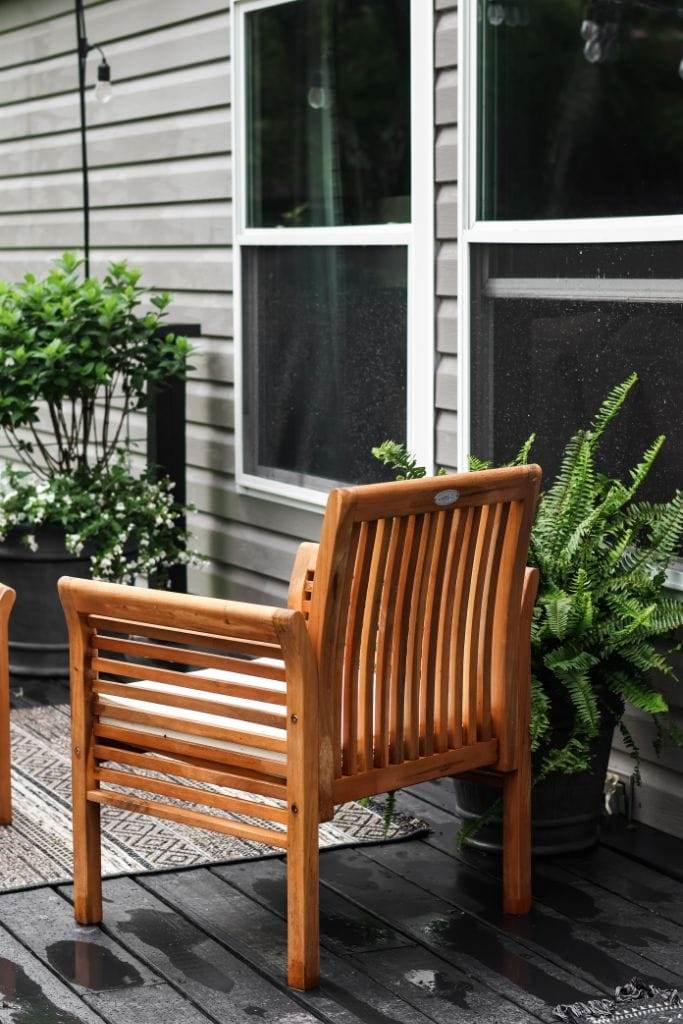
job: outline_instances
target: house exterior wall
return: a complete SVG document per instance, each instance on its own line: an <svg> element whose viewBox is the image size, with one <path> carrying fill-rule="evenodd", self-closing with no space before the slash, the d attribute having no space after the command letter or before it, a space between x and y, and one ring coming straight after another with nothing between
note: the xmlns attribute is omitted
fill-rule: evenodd
<svg viewBox="0 0 683 1024"><path fill-rule="evenodd" d="M199 322L203 329L188 390L188 492L197 509L190 522L200 548L209 555L208 565L189 574L194 593L283 603L294 552L301 539L318 539L321 514L238 492L234 482L234 392L232 331L230 9L226 0L102 0L85 2L89 39L105 45L116 85L113 101L105 107L88 101L89 151L91 167L93 271L101 271L108 259L124 257L143 268L147 283L174 293L173 319ZM41 272L60 250L82 244L80 154L73 0L4 0L0 6L0 277L15 280L28 270ZM434 419L437 463L450 469L456 466L457 276L456 160L457 154L457 15L455 0L435 0L435 328L436 362ZM644 787L638 796L638 818L683 836L682 755L668 750L658 763L645 742ZM629 759L617 749L614 766L629 773ZM636 735L644 737L649 726L635 717L630 721ZM89 61L89 82L94 81L97 55ZM681 698L671 694L682 722ZM137 437L145 431L140 420L134 427Z"/></svg>
<svg viewBox="0 0 683 1024"><path fill-rule="evenodd" d="M230 3L223 0L121 0L85 1L88 38L105 46L114 81L114 99L105 107L88 98L92 263L93 272L102 271L108 259L125 257L144 270L143 282L174 293L173 320L200 322L202 334L188 390L188 494L198 510L190 522L200 547L210 558L202 570L191 570L190 585L194 592L282 603L294 553L301 539L317 539L322 514L239 493L234 482L234 392L232 332ZM58 251L82 244L80 150L73 0L3 0L0 15L0 277L15 280L28 270L43 272ZM456 12L454 3L436 0L436 127L438 352L435 389L438 461L451 467L455 462L455 115ZM94 82L99 57L93 52L88 63L88 83ZM134 434L141 437L145 423L137 421Z"/></svg>

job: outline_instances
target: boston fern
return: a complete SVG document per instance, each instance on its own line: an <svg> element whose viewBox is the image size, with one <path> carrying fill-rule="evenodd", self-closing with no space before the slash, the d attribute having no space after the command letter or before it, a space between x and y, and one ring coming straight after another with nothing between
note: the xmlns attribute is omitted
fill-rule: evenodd
<svg viewBox="0 0 683 1024"><path fill-rule="evenodd" d="M651 715L655 724L655 750L666 739L683 746L683 734L668 718L668 706L654 680L657 673L674 677L670 656L678 647L674 635L683 622L683 603L666 595L666 567L679 548L683 531L683 493L678 490L669 502L654 503L638 499L640 490L664 443L663 435L654 440L625 481L605 476L595 468L600 442L637 383L635 374L611 391L589 428L577 431L567 445L557 478L542 496L532 534L529 561L540 572L540 588L532 625L532 743L537 781L551 773L574 774L590 768L592 744L603 722L618 724L625 744L634 759L634 777L639 781L639 747L621 718L626 702ZM372 453L404 478L425 475L402 445L387 441ZM526 464L533 449L533 435L522 447L513 464ZM471 469L488 468L489 463L472 457Z"/></svg>

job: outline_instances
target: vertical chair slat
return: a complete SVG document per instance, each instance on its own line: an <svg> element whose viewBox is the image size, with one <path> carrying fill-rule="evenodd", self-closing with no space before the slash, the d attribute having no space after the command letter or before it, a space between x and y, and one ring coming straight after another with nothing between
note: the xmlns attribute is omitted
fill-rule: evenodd
<svg viewBox="0 0 683 1024"><path fill-rule="evenodd" d="M443 597L442 589L444 570L445 538L447 539L447 525L452 519L452 514L441 511L435 514L434 535L430 559L425 571L425 588L426 596L422 634L420 674L420 755L432 754L434 748L435 708L435 670L437 643L437 627L440 604Z"/></svg>
<svg viewBox="0 0 683 1024"><path fill-rule="evenodd" d="M407 517L405 530L402 534L403 547L399 554L401 558L392 630L391 655L390 698L390 763L398 763L403 760L404 736L404 709L405 675L407 640L407 622L410 605L410 591L416 555L417 516L411 515Z"/></svg>
<svg viewBox="0 0 683 1024"><path fill-rule="evenodd" d="M406 682L404 699L405 711L405 755L407 759L416 759L419 755L419 736L421 644L424 614L427 596L428 571L433 543L433 516L428 513L423 515L411 594L406 665Z"/></svg>
<svg viewBox="0 0 683 1024"><path fill-rule="evenodd" d="M455 643L453 614L455 597L455 587L458 562L461 557L464 537L468 519L467 509L455 509L451 517L448 531L442 585L442 596L440 604L437 628L435 667L435 742L436 752L444 752L449 746L449 697L453 682L449 673L451 645ZM452 745L459 745L460 737L452 737L458 741Z"/></svg>
<svg viewBox="0 0 683 1024"><path fill-rule="evenodd" d="M478 735L480 740L488 740L491 736L491 653L493 630L493 619L502 552L509 507L507 503L498 503L495 507L495 514L484 583L484 590L482 602L482 627L479 634L479 648L477 662L477 713Z"/></svg>
<svg viewBox="0 0 683 1024"><path fill-rule="evenodd" d="M463 676L464 654L466 643L467 607L467 586L471 579L472 566L481 513L480 506L472 506L468 508L462 546L456 572L454 602L453 635L450 646L448 675L450 680L449 705L449 747L459 746L463 739L462 727L463 717Z"/></svg>
<svg viewBox="0 0 683 1024"><path fill-rule="evenodd" d="M366 606L369 575L376 528L376 523L364 521L361 525L350 592L344 656L342 743L342 774L354 774L357 770L358 723L358 683L361 649L362 624Z"/></svg>
<svg viewBox="0 0 683 1024"><path fill-rule="evenodd" d="M340 640L335 651L334 663L329 667L333 686L327 698L333 702L332 716L333 720L334 754L334 774L337 778L342 772L343 757L342 752L342 716L345 697L344 686L345 660L345 642L347 618L340 625ZM354 525L350 536L346 572L342 580L339 606L345 613L349 606L356 560L361 533L360 525Z"/></svg>
<svg viewBox="0 0 683 1024"><path fill-rule="evenodd" d="M358 719L359 748L358 753L360 765L364 771L373 767L374 697L376 667L377 633L379 612L390 531L390 522L385 519L379 519L376 525L368 579L368 589L362 624L358 686L359 690Z"/></svg>
<svg viewBox="0 0 683 1024"><path fill-rule="evenodd" d="M463 716L466 743L477 743L477 703L479 638L482 624L482 610L485 574L494 519L494 505L482 506L474 551L474 557L471 570L473 582L468 595L466 619L466 637L463 662L463 681L464 693Z"/></svg>
<svg viewBox="0 0 683 1024"><path fill-rule="evenodd" d="M400 540L403 530L403 520L394 517L390 524L378 619L376 660L375 671L374 732L373 742L375 767L382 767L388 764L390 694L391 646L398 577L400 566Z"/></svg>

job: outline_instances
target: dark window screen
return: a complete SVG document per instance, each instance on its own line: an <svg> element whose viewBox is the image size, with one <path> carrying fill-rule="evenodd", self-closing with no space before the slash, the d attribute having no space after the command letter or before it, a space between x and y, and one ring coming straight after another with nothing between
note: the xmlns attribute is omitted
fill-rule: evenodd
<svg viewBox="0 0 683 1024"><path fill-rule="evenodd" d="M500 463L510 459L531 432L538 434L533 457L543 468L546 486L557 472L563 448L575 429L587 425L610 388L637 370L641 380L617 420L610 426L598 467L605 473L626 475L650 442L663 432L668 439L642 492L644 497L666 501L683 482L683 417L681 413L681 383L683 379L683 243L664 243L656 245L572 246L474 246L472 365L472 452Z"/></svg>
<svg viewBox="0 0 683 1024"><path fill-rule="evenodd" d="M677 0L598 0L479 0L479 217L492 220L654 215L680 212L683 175L683 84L679 72L683 50L683 5Z"/></svg>
<svg viewBox="0 0 683 1024"><path fill-rule="evenodd" d="M245 471L249 473L323 490L333 482L367 482L389 478L370 454L370 448L388 437L406 441L407 249L399 246L277 246L242 248Z"/></svg>

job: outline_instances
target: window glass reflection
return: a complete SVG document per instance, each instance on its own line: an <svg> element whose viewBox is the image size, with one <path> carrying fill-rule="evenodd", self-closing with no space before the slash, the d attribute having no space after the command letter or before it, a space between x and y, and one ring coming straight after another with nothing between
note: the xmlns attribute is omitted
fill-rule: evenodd
<svg viewBox="0 0 683 1024"><path fill-rule="evenodd" d="M683 212L681 189L683 178L683 7L675 0L641 0L627 3L622 0L479 0L479 100L480 132L479 217L496 220L651 215Z"/></svg>
<svg viewBox="0 0 683 1024"><path fill-rule="evenodd" d="M296 0L247 14L247 222L250 227L329 226L410 221L410 0Z"/></svg>

